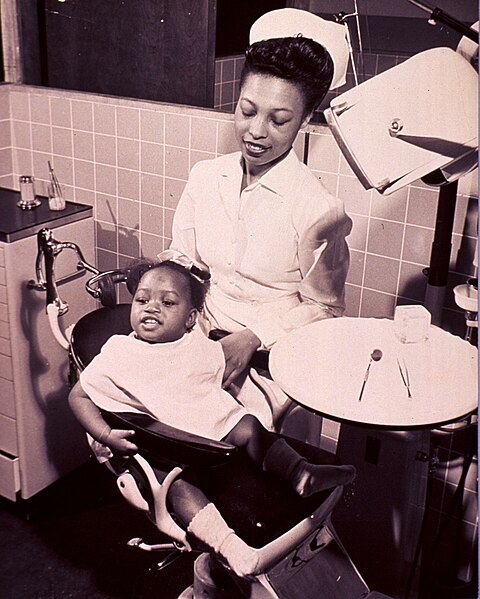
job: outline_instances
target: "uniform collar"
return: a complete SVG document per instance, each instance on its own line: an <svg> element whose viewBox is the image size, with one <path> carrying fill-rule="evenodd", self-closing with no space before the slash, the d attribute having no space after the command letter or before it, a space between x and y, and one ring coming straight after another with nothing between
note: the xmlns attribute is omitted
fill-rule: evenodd
<svg viewBox="0 0 480 599"><path fill-rule="evenodd" d="M299 160L295 152L292 148L281 161L276 164L270 169L255 183L253 187L260 185L265 188L279 195L286 195L292 188L292 180L298 168ZM223 169L222 175L229 178L232 176L239 177L239 171L243 175L243 158L239 151L238 154L233 162L234 168L230 170L228 167Z"/></svg>
<svg viewBox="0 0 480 599"><path fill-rule="evenodd" d="M279 195L285 195L290 192L294 183L295 174L298 168L299 160L293 148L291 148L284 158L270 169L259 179L257 183Z"/></svg>

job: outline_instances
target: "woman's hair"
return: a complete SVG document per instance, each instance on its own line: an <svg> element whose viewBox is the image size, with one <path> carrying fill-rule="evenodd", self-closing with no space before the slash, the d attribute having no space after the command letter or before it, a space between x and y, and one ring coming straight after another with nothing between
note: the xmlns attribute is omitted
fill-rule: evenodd
<svg viewBox="0 0 480 599"><path fill-rule="evenodd" d="M141 279L147 272L153 269L169 269L181 274L189 284L190 298L192 306L199 311L203 309L205 298L209 288L209 281L201 281L187 268L170 260L159 262L145 260L132 263L127 269L127 287L132 296L135 294Z"/></svg>
<svg viewBox="0 0 480 599"><path fill-rule="evenodd" d="M275 38L256 42L247 48L245 62L240 79L240 89L249 74L263 74L273 76L287 80L296 85L303 95L305 102L305 116L311 113L319 106L326 94L332 82L334 69L332 58L326 49L320 44L311 39L299 36L295 37Z"/></svg>

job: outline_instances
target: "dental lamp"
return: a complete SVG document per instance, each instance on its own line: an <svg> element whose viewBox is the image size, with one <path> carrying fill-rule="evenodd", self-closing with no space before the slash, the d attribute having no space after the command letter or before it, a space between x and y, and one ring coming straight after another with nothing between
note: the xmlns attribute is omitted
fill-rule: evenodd
<svg viewBox="0 0 480 599"><path fill-rule="evenodd" d="M439 324L448 274L458 179L478 166L477 114L478 106L478 75L466 52L441 47L428 50L415 55L404 62L358 85L333 99L324 114L331 131L346 160L365 189L373 188L383 195L387 196L418 179L429 185L440 186L435 232L430 262L425 304L431 313L433 324ZM453 26L459 23L457 30L464 34L466 26L441 11L432 11L431 19ZM478 32L468 27L469 33L467 42L478 51Z"/></svg>

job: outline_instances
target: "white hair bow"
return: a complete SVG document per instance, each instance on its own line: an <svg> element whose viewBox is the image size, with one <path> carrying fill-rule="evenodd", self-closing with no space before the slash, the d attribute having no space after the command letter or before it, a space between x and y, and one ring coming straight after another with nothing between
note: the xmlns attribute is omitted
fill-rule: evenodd
<svg viewBox="0 0 480 599"><path fill-rule="evenodd" d="M183 267L191 273L196 278L201 282L204 283L210 280L210 273L192 260L186 255L174 249L167 249L156 256L159 262L171 261Z"/></svg>

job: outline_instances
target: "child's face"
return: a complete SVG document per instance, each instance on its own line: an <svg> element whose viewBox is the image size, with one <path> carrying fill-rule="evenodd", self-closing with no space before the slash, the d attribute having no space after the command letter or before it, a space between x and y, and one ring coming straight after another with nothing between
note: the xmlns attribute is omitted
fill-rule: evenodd
<svg viewBox="0 0 480 599"><path fill-rule="evenodd" d="M195 322L197 311L192 307L190 297L190 290L188 282L182 274L168 268L154 268L143 275L140 281L132 302L130 319L132 327L138 338L153 343L160 343L178 340L192 327Z"/></svg>

